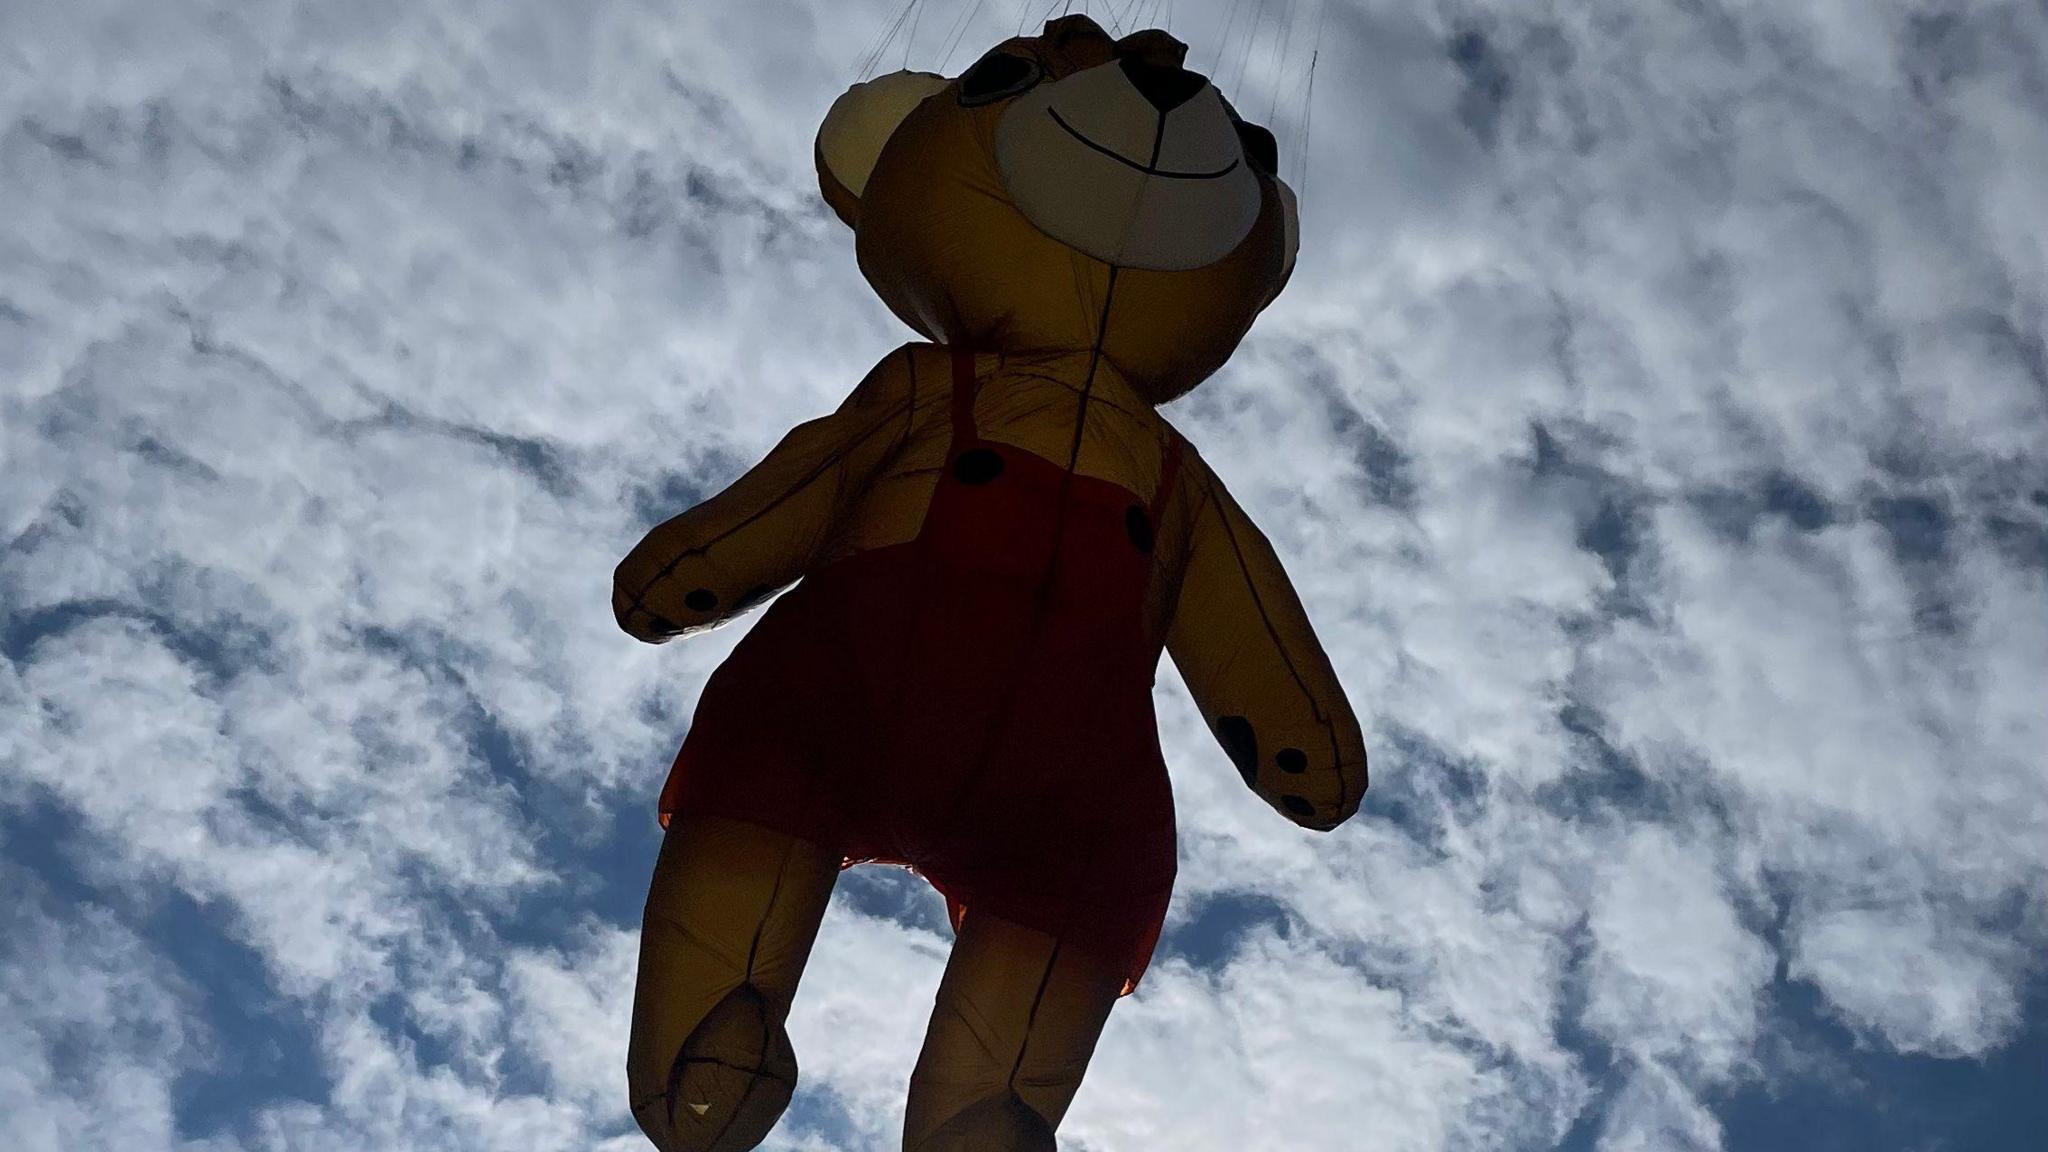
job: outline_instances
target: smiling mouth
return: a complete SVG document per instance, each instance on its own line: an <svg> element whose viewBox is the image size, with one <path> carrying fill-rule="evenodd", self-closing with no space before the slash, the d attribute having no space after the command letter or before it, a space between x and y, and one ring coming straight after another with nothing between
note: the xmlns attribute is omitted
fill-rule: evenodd
<svg viewBox="0 0 2048 1152"><path fill-rule="evenodd" d="M1090 139L1065 121L1054 108L1048 107L1047 112L1054 122L1069 135L1089 148L1112 158L1124 165L1147 175L1173 179L1194 180L1211 180L1220 178L1235 170L1240 162L1234 159L1222 169L1206 172L1190 172L1171 170L1135 162L1116 151Z"/></svg>

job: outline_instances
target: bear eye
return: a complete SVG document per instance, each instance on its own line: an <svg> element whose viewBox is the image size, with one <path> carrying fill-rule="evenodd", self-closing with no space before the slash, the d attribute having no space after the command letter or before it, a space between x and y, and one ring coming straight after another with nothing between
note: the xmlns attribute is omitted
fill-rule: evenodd
<svg viewBox="0 0 2048 1152"><path fill-rule="evenodd" d="M1235 118L1233 122L1248 163L1252 168L1269 176L1277 176L1277 142L1272 132L1261 126Z"/></svg>
<svg viewBox="0 0 2048 1152"><path fill-rule="evenodd" d="M1036 60L994 49L971 67L962 76L959 97L960 104L969 107L980 106L1016 95L1034 86L1043 76L1043 69Z"/></svg>

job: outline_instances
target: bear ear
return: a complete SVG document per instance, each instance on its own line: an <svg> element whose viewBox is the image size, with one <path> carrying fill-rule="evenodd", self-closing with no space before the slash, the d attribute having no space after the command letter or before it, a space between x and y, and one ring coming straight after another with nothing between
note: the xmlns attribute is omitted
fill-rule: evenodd
<svg viewBox="0 0 2048 1152"><path fill-rule="evenodd" d="M948 85L946 78L925 72L897 71L854 86L834 102L819 129L815 149L821 192L825 200L850 227L858 227L862 192L882 149L901 122L925 99Z"/></svg>

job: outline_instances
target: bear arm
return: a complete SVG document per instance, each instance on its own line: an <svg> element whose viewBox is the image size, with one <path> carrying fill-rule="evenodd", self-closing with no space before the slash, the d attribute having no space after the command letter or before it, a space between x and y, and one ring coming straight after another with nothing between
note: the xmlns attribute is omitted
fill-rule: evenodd
<svg viewBox="0 0 2048 1152"><path fill-rule="evenodd" d="M1367 758L1360 726L1272 545L1213 475L1202 469L1204 487L1167 646L1202 715L1250 788L1294 823L1319 831L1334 828L1356 812L1367 785Z"/></svg>
<svg viewBox="0 0 2048 1152"><path fill-rule="evenodd" d="M708 629L742 613L811 571L844 516L903 442L912 405L905 370L908 352L887 357L834 412L795 427L756 465L721 492L655 528L616 566L612 604L620 628L649 644Z"/></svg>

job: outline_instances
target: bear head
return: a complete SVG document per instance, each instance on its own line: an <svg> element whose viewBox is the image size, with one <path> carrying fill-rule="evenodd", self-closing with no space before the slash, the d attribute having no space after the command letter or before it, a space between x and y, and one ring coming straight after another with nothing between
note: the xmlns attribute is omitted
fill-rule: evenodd
<svg viewBox="0 0 2048 1152"><path fill-rule="evenodd" d="M1114 39L1085 15L1050 20L1041 35L1003 41L956 78L901 71L856 86L835 102L817 134L816 157L823 198L855 232L859 264L868 282L899 317L932 342L998 352L1083 351L1105 358L1152 404L1189 391L1221 366L1292 273L1298 229L1294 194L1278 176L1273 134L1242 119L1204 75L1183 68L1187 46L1156 28Z"/></svg>

